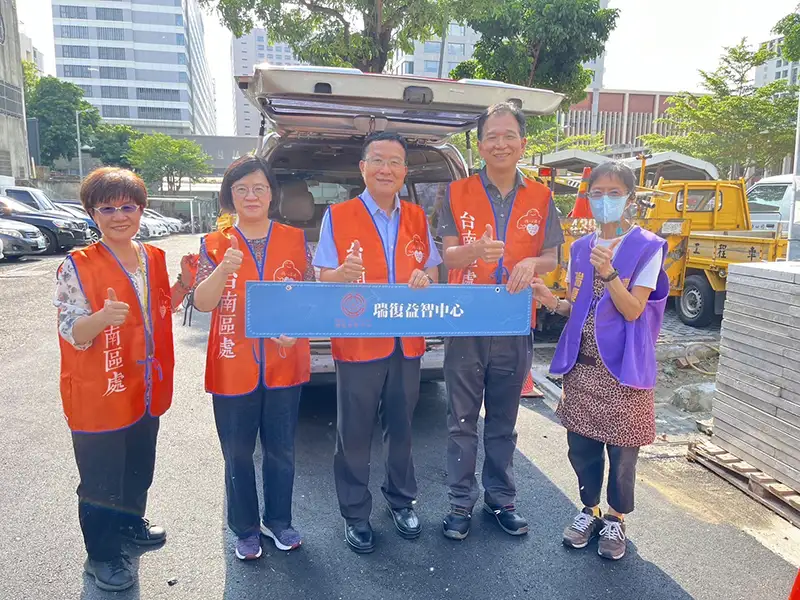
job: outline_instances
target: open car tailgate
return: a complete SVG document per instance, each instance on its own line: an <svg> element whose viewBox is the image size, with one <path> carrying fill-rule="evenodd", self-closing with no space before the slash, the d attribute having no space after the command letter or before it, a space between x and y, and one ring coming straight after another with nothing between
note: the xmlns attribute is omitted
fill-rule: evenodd
<svg viewBox="0 0 800 600"><path fill-rule="evenodd" d="M374 131L392 131L412 139L438 141L451 135L474 128L478 117L489 105L510 100L530 116L548 114L555 111L563 100L563 94L486 80L463 80L459 81L366 73L353 69L303 66L299 67L276 67L263 64L256 66L253 75L237 77L238 86L281 135L298 137L321 136L328 137L365 135Z"/></svg>

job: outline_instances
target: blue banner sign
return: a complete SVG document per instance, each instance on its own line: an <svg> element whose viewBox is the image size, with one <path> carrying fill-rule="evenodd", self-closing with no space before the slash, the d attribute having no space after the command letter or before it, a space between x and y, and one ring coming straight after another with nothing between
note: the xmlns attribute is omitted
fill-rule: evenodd
<svg viewBox="0 0 800 600"><path fill-rule="evenodd" d="M252 338L274 338L282 334L296 338L330 337L467 336L503 336L529 334L532 297L530 288L512 296L503 286L487 285L432 285L425 289L415 290L401 284L347 284L300 282L270 282L248 281L246 291L246 336Z"/></svg>

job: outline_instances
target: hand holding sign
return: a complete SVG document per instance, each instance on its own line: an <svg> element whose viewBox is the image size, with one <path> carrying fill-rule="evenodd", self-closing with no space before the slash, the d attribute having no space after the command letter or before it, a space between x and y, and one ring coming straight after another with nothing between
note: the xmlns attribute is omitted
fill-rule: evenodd
<svg viewBox="0 0 800 600"><path fill-rule="evenodd" d="M504 242L501 240L495 240L493 236L493 229L491 225L487 224L483 236L478 240L474 244L478 253L478 257L488 263L496 263L503 257L504 251Z"/></svg>
<svg viewBox="0 0 800 600"><path fill-rule="evenodd" d="M363 260L361 255L362 251L358 239L353 243L343 264L337 269L343 282L348 283L352 283L358 281L361 277L364 271Z"/></svg>
<svg viewBox="0 0 800 600"><path fill-rule="evenodd" d="M118 301L114 288L107 288L108 298L105 300L103 309L101 309L106 326L121 326L125 321L129 312L129 304Z"/></svg>
<svg viewBox="0 0 800 600"><path fill-rule="evenodd" d="M611 263L613 256L613 251L620 242L622 238L617 238L607 247L596 245L591 252L590 261L594 268L601 278L607 278L613 273L614 269Z"/></svg>
<svg viewBox="0 0 800 600"><path fill-rule="evenodd" d="M536 262L536 258L528 258L520 261L514 266L506 286L509 293L514 294L518 293L530 286L535 276Z"/></svg>
<svg viewBox="0 0 800 600"><path fill-rule="evenodd" d="M225 252L223 259L217 268L218 268L227 276L238 272L241 267L244 255L239 249L238 237L231 235L230 240L231 245Z"/></svg>

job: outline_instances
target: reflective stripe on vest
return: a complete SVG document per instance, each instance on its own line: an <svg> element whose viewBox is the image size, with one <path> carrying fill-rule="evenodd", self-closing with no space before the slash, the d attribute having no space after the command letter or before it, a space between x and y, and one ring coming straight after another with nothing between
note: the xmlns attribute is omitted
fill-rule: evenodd
<svg viewBox="0 0 800 600"><path fill-rule="evenodd" d="M505 251L501 262L491 264L479 259L464 269L450 269L448 277L448 283L465 284L486 284L505 283L516 264L525 258L538 257L542 251L551 193L547 186L525 178L525 186L520 185L510 207L505 231L498 231L493 204L479 174L477 174L450 184L449 194L451 210L461 244L465 245L474 242L484 234L487 225L491 225L496 238L505 241ZM535 326L536 312L536 303L534 303L531 318L531 327Z"/></svg>
<svg viewBox="0 0 800 600"><path fill-rule="evenodd" d="M365 270L361 283L389 283L389 273L384 246L376 225L364 202L359 197L330 207L331 226L340 264L344 262L355 241L359 242ZM401 201L394 256L394 270L395 282L407 283L415 269L424 269L430 254L427 219L423 209L412 203ZM335 360L347 362L366 362L386 358L394 352L395 338L333 338L332 343L332 352ZM400 338L405 358L419 358L425 353L425 341L422 337Z"/></svg>
<svg viewBox="0 0 800 600"><path fill-rule="evenodd" d="M93 313L102 309L108 296L108 289L113 288L119 301L128 303L130 311L124 325L117 327L108 327L97 336L87 350L78 350L59 336L61 355L60 389L65 416L71 430L77 432L102 432L122 429L134 424L147 412L154 416L163 415L172 403L174 360L171 295L164 251L146 244L141 245L145 252L151 331L145 328L143 308L129 275L108 247L99 242L88 247L71 253L68 259L73 261L81 286Z"/></svg>
<svg viewBox="0 0 800 600"><path fill-rule="evenodd" d="M310 347L308 339L299 339L292 348L282 348L273 340L249 339L245 337L245 298L247 281L302 281L307 265L306 243L304 231L272 221L268 235L264 257L260 272L253 250L238 228L231 229L231 234L237 236L244 258L239 272L229 277L220 302L212 313L207 350L205 383L207 392L218 395L233 396L248 394L257 388L261 379L267 388L285 388L302 384L310 380ZM205 236L205 248L209 258L217 266L230 246L230 240L218 231ZM262 307L268 312L270 307Z"/></svg>

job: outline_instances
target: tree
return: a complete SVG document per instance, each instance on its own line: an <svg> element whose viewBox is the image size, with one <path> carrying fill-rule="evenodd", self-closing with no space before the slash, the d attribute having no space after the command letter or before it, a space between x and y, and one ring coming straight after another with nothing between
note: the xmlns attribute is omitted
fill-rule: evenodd
<svg viewBox="0 0 800 600"><path fill-rule="evenodd" d="M164 183L168 192L176 192L180 190L183 178L188 178L194 181L210 172L210 158L197 143L190 140L176 139L160 133L143 136L131 141L127 159L148 185L164 192Z"/></svg>
<svg viewBox="0 0 800 600"><path fill-rule="evenodd" d="M200 0L204 6L216 9L223 23L238 37L250 31L257 24L264 26L269 33L270 40L288 43L299 59L316 65L354 67L366 72L382 72L390 56L398 49L411 54L414 40L425 40L435 33L440 33L449 20L449 3L435 0L378 0L367 2L360 0Z"/></svg>
<svg viewBox="0 0 800 600"><path fill-rule="evenodd" d="M143 136L143 134L126 125L112 125L104 123L97 127L94 133L92 156L101 160L104 165L131 168L131 164L127 157L131 142Z"/></svg>
<svg viewBox="0 0 800 600"><path fill-rule="evenodd" d="M530 157L547 154L557 151L579 149L589 152L604 153L607 148L605 141L605 133L587 134L566 136L564 126L556 125L530 135L529 134L525 152L525 157Z"/></svg>
<svg viewBox="0 0 800 600"><path fill-rule="evenodd" d="M780 79L757 89L749 78L753 69L769 60L773 54L766 48L751 50L744 39L737 46L726 49L718 67L714 72L700 71L703 86L709 94L701 95L684 92L668 99L669 106L660 122L670 125L675 133L670 135L650 134L642 137L643 142L655 150L673 150L709 161L730 177L738 177L748 167L764 168L776 166L793 151L797 105L797 88Z"/></svg>
<svg viewBox="0 0 800 600"><path fill-rule="evenodd" d="M792 62L800 61L800 13L800 5L795 12L788 15L779 21L773 30L773 33L783 36L781 44L782 53L785 58Z"/></svg>
<svg viewBox="0 0 800 600"><path fill-rule="evenodd" d="M75 85L50 76L40 78L31 90L26 92L26 109L28 117L37 118L39 122L41 158L43 164L52 166L55 160L62 158L69 160L77 156L76 111L81 111L80 122L82 143L90 143L93 135L94 129L100 122L100 116L96 108L83 99L83 91Z"/></svg>
<svg viewBox="0 0 800 600"><path fill-rule="evenodd" d="M32 61L22 60L23 72L23 86L24 96L26 104L30 102L40 79L40 75L36 64Z"/></svg>
<svg viewBox="0 0 800 600"><path fill-rule="evenodd" d="M618 9L601 9L597 0L512 0L501 2L487 2L483 0L455 0L460 14L465 14L468 25L482 36L475 47L474 60L462 63L452 72L461 78L466 74L477 78L492 79L525 86L549 89L566 94L568 104L580 101L585 95L585 89L591 82L591 73L582 64L601 55L611 32L615 27L619 13Z"/></svg>

